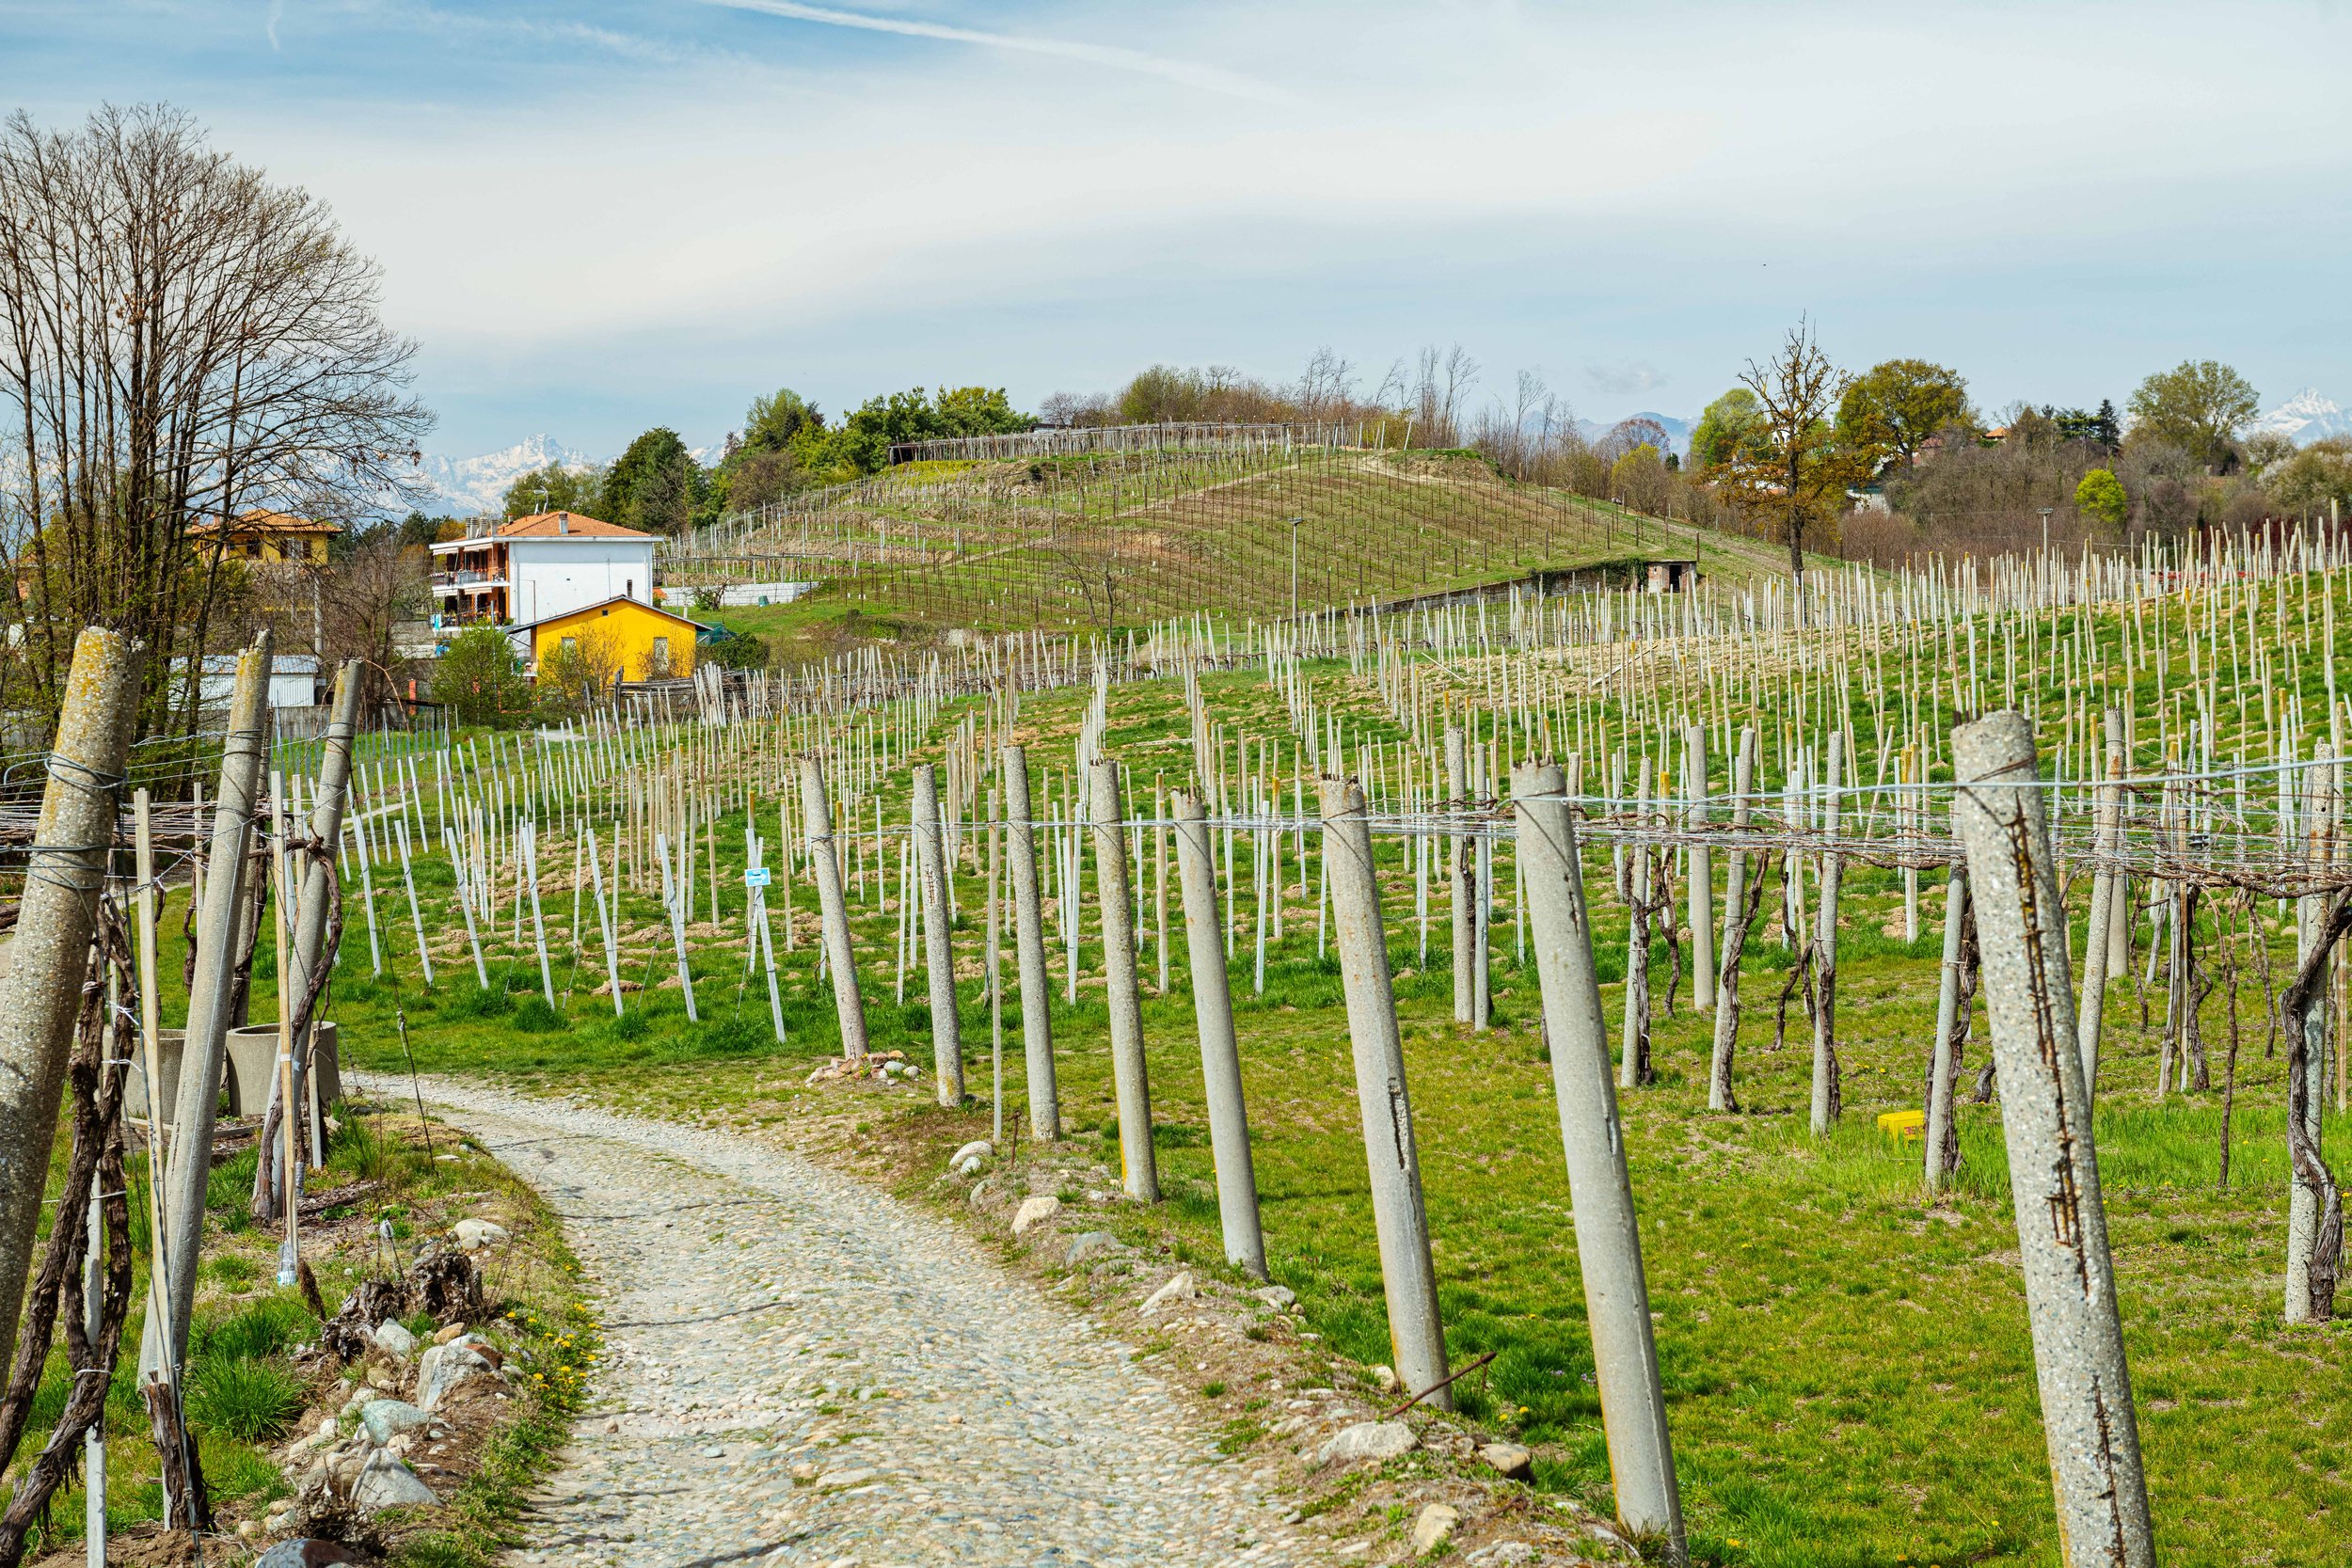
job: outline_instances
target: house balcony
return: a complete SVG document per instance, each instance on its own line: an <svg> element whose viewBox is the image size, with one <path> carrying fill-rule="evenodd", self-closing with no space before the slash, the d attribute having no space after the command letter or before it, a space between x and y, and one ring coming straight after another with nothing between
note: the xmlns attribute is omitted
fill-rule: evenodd
<svg viewBox="0 0 2352 1568"><path fill-rule="evenodd" d="M432 585L437 595L452 595L463 593L483 592L506 589L510 582L503 571L465 570L465 569L433 573Z"/></svg>

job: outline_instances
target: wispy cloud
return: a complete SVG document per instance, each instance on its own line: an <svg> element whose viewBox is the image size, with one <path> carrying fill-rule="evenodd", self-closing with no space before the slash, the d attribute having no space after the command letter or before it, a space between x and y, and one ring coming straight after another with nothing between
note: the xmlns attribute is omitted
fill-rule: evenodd
<svg viewBox="0 0 2352 1568"><path fill-rule="evenodd" d="M1641 395L1667 385L1669 377L1656 367L1645 362L1634 361L1614 365L1593 364L1584 367L1584 377L1597 391L1615 396Z"/></svg>
<svg viewBox="0 0 2352 1568"><path fill-rule="evenodd" d="M704 0L709 4L817 24L966 44L1057 57L1148 75L1227 96L1271 103L1299 103L1297 96L1256 78L1197 62L1163 56L1130 48L1060 38L998 33L907 19L873 15L798 3L794 0Z"/></svg>

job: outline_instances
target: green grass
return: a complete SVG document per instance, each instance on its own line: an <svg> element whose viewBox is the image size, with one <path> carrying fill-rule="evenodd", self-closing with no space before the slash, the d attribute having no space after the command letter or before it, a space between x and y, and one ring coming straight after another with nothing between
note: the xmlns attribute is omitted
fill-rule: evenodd
<svg viewBox="0 0 2352 1568"><path fill-rule="evenodd" d="M302 1380L275 1361L199 1356L192 1361L187 1376L187 1409L190 1425L250 1443L268 1441L282 1435L304 1406L307 1391Z"/></svg>
<svg viewBox="0 0 2352 1568"><path fill-rule="evenodd" d="M1928 936L1911 944L1882 934L1899 897L1898 878L1855 866L1847 879L1839 1008L1846 1121L1822 1144L1804 1133L1809 1032L1798 1012L1785 1051L1771 1051L1771 1005L1787 956L1771 935L1772 898L1752 946L1737 1117L1705 1112L1707 1022L1685 1009L1654 1031L1659 1081L1621 1101L1678 1465L1700 1560L1783 1568L1899 1562L2047 1565L2057 1554L1997 1104L1960 1107L1963 1171L1951 1194L1925 1199L1913 1146L1883 1143L1871 1118L1915 1103L1933 1011L1941 889L1928 879ZM2154 1042L2129 981L2112 998L2096 1135L2157 1532L2167 1563L2330 1563L2329 1530L2352 1498L2333 1454L2352 1439L2345 1327L2288 1330L2279 1323L2285 1199L2279 1061L2263 1057L2260 1003L2249 993L2230 1191L2217 1190L2218 1094L2152 1102ZM1459 1392L1471 1418L1536 1447L1538 1486L1607 1509L1608 1484L1571 1217L1533 974L1515 965L1507 908L1495 923L1498 1031L1478 1035L1452 1023L1441 894L1424 965L1391 842L1382 848L1399 1006L1448 1343L1455 1358L1498 1353ZM347 944L336 1006L355 1063L402 1069L390 1006L402 1000L419 1065L684 1118L769 1119L794 1100L810 1062L836 1049L833 1006L807 942L778 957L787 1046L773 1042L762 981L741 976L739 941L697 952L698 1025L672 989L666 929L628 949L627 1018L583 989L601 978L596 941L569 985L568 899L549 917L564 1029L532 1034L516 1026L537 984L535 958L489 933L494 994L484 1000L467 963L446 967L437 994L420 989L405 927L384 922L400 979L368 982L364 933ZM1246 940L1232 967L1268 1254L1327 1351L1369 1363L1391 1358L1336 964L1315 955L1312 898L1292 904L1263 997L1252 994ZM1154 1215L1110 1210L1107 1225L1217 1257L1210 1149L1178 918L1175 994L1144 1002L1159 1161L1170 1200ZM1101 989L1063 1005L1055 942L1053 1012L1066 1127L1104 1154L1116 1131ZM1189 768L1182 697L1164 685L1119 689L1106 744L1148 784ZM893 1000L895 911L879 910L854 903L872 1042L930 1067L927 1008ZM987 1128L986 1107L939 1112L917 1092L856 1101L881 1139L944 1153ZM1203 680L1220 722L1281 734L1279 701L1256 676ZM1624 918L1597 853L1590 882L1608 1017L1617 1018ZM1080 695L1025 697L1021 720L1040 764L1065 751ZM725 920L740 939L740 815L718 827ZM987 1016L969 979L961 990L970 1085L984 1096ZM1020 997L1008 995L1008 1119L1020 1114ZM965 868L958 951L976 954L983 889ZM1243 1453L1266 1439L1247 1415L1221 1428L1220 1445ZM657 925L656 902L633 892L623 902L629 928ZM429 930L455 924L443 892L426 892ZM886 816L903 819L903 783L883 799ZM1980 1003L1969 1076L1985 1051ZM1090 926L1081 974L1100 972ZM2217 990L2206 1036L2224 1038Z"/></svg>

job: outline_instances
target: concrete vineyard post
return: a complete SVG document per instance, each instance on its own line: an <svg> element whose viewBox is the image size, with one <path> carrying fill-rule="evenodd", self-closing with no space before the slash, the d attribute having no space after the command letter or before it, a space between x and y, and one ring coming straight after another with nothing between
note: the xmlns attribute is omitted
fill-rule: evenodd
<svg viewBox="0 0 2352 1568"><path fill-rule="evenodd" d="M1710 851L1706 842L1695 840L1690 845L1687 897L1689 925L1692 931L1692 1008L1704 1013L1713 1008L1716 979L1713 945L1714 934ZM1694 833L1705 832L1709 816L1706 753L1706 729L1699 723L1687 725L1684 770L1688 829Z"/></svg>
<svg viewBox="0 0 2352 1568"><path fill-rule="evenodd" d="M1835 1001L1836 975L1836 922L1842 858L1832 848L1821 854L1816 909L1815 962L1816 990L1810 1124L1814 1136L1826 1137L1842 1112L1839 1067L1836 1051ZM1844 750L1842 734L1833 734L1828 748L1821 821L1824 839L1834 844L1838 830L1841 768Z"/></svg>
<svg viewBox="0 0 2352 1568"><path fill-rule="evenodd" d="M2095 790L2093 847L2094 866L2090 904L2086 928L2086 949L2078 1011L2078 1048L2082 1058L2086 1086L2095 1098L2105 994L2110 974L2111 943L2107 934L2112 927L2121 876L2102 862L2120 853L2122 803L2120 791L2121 748L2110 748L2106 760L2107 780Z"/></svg>
<svg viewBox="0 0 2352 1568"><path fill-rule="evenodd" d="M948 873L944 844L936 768L926 763L914 769L913 807L933 1053L935 1093L939 1103L951 1108L961 1104L963 1095L963 1069L946 884Z"/></svg>
<svg viewBox="0 0 2352 1568"><path fill-rule="evenodd" d="M1144 1203L1159 1202L1160 1193L1152 1138L1150 1093L1140 1016L1128 872L1118 762L1104 757L1091 764L1089 813L1094 838L1098 906L1107 982L1106 1001L1125 1188L1130 1196Z"/></svg>
<svg viewBox="0 0 2352 1568"><path fill-rule="evenodd" d="M1182 896L1194 1006L1200 1048L1221 1220L1227 1260L1263 1280L1267 1273L1229 982L1220 938L1220 914L1212 847L1202 803L1191 791L1178 791L1173 800Z"/></svg>
<svg viewBox="0 0 2352 1568"><path fill-rule="evenodd" d="M76 640L24 882L9 973L0 980L0 1366L12 1366L19 1311L27 1284L70 1052L80 1017L98 902L116 830L118 801L144 661L140 646L113 630L91 627ZM80 1216L59 1215L58 1224L76 1224ZM205 1171L207 1160L183 1160Z"/></svg>
<svg viewBox="0 0 2352 1568"><path fill-rule="evenodd" d="M190 990L183 1054L174 1111L174 1148L186 1152L172 1164L164 1243L171 1295L167 1314L172 1340L168 1365L183 1366L193 1309L210 1162L193 1151L210 1151L223 1074L229 1003L235 957L233 943L247 901L246 864L267 743L267 699L272 661L270 635L265 628L238 660L209 853L210 871L198 932L199 951ZM158 1370L166 1360L147 1348L160 1337L149 1336L142 1345L142 1371Z"/></svg>
<svg viewBox="0 0 2352 1568"><path fill-rule="evenodd" d="M1619 1517L1631 1529L1662 1535L1678 1561L1684 1550L1684 1534L1649 1307L1642 1250L1611 1069L1608 1029L1593 962L1591 927L1581 879L1581 861L1560 768L1527 763L1514 778L1513 794L1557 1106L1576 1222L1577 1251L1586 1298L1604 1429Z"/></svg>
<svg viewBox="0 0 2352 1568"><path fill-rule="evenodd" d="M1748 855L1736 846L1727 853L1724 938L1716 976L1714 1033L1709 1079L1709 1110L1724 1112L1739 1108L1733 1077L1740 1015L1740 963L1753 917L1748 895ZM1742 728L1733 769L1733 825L1736 830L1749 826L1756 755L1756 733L1752 726ZM1763 871L1759 868L1759 895Z"/></svg>
<svg viewBox="0 0 2352 1568"><path fill-rule="evenodd" d="M997 790L988 790L986 888L985 988L990 1015L992 1078L992 1140L1000 1145L1004 1136L1003 1113L1003 1031L1001 974L1001 905L1002 856L1001 825Z"/></svg>
<svg viewBox="0 0 2352 1568"><path fill-rule="evenodd" d="M1015 745L1003 748L1002 768L1007 801L1007 855L1014 906L1016 965L1019 976L1025 1065L1032 1135L1042 1141L1057 1141L1060 1136L1050 1013L1051 990L1044 941L1028 768L1024 747Z"/></svg>
<svg viewBox="0 0 2352 1568"><path fill-rule="evenodd" d="M365 682L364 661L348 660L338 673L330 721L313 791L308 832L317 849L329 851L340 845L349 781L349 754ZM318 964L325 941L328 885L334 873L322 852L303 857L291 979L281 978L281 987L305 985ZM310 1071L310 1051L316 1019L305 1016L294 1042L297 1102L306 1101ZM324 1153L314 1145L314 1158Z"/></svg>
<svg viewBox="0 0 2352 1568"><path fill-rule="evenodd" d="M2004 710L1953 731L1954 829L1966 852L2009 1158L2024 1280L2064 1560L2072 1563L2153 1568L2153 1534L2117 1303L2091 1124L2068 979L2069 943L2030 724L2020 713Z"/></svg>
<svg viewBox="0 0 2352 1568"><path fill-rule="evenodd" d="M1474 875L1470 840L1455 831L1447 836L1451 889L1453 979L1454 1020L1457 1023L1472 1023L1475 1015L1474 946ZM1455 814L1465 809L1468 796L1465 736L1458 726L1448 726L1444 738L1448 798Z"/></svg>
<svg viewBox="0 0 2352 1568"><path fill-rule="evenodd" d="M818 890L825 954L829 965L844 1056L854 1060L866 1054L866 1022L833 827L834 818L821 763L814 757L803 757L799 764L803 808L813 880Z"/></svg>
<svg viewBox="0 0 2352 1568"><path fill-rule="evenodd" d="M2287 1323L2313 1322L2312 1277L2323 1217L2329 1205L2320 1180L2324 1097L2332 1018L2329 1003L2332 976L2322 968L2315 990L2297 1019L2282 1006L2287 1028L2300 1030L2299 1052L2290 1052L2290 1072L2298 1054L2301 1084L2290 1084L2290 1116L2299 1101L2301 1139L2311 1153L2313 1168L2304 1168L2294 1158L2294 1133L2289 1136L2291 1173L2283 1317ZM2328 781L2328 769L2313 769L2304 781L2303 854L2314 863L2324 858L2333 825L2334 793ZM2326 928L2330 895L2313 892L2296 899L2296 974L2312 961L2316 946L2334 943Z"/></svg>
<svg viewBox="0 0 2352 1568"><path fill-rule="evenodd" d="M1948 874L1935 1037L1931 1046L1931 1064L1924 1134L1924 1173L1927 1189L1931 1193L1941 1190L1950 1176L1948 1150L1952 1140L1954 1073L1953 1052L1960 1026L1959 1008L1965 932L1969 919L1968 870L1964 863L1952 865Z"/></svg>
<svg viewBox="0 0 2352 1568"><path fill-rule="evenodd" d="M1364 796L1352 781L1327 777L1319 784L1325 863L1330 888L1396 1374L1409 1395L1427 1394L1423 1402L1449 1412L1454 1408L1448 1371L1413 1126Z"/></svg>

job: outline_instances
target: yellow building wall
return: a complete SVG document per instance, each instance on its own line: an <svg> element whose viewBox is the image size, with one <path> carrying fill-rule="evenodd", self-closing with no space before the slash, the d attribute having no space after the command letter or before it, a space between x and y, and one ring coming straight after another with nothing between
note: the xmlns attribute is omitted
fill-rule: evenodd
<svg viewBox="0 0 2352 1568"><path fill-rule="evenodd" d="M668 677L691 675L695 658L694 626L633 601L583 610L545 623L533 628L533 657L540 670L567 638L578 638L602 669L617 671L620 678L635 681L656 678L657 639L667 639Z"/></svg>

